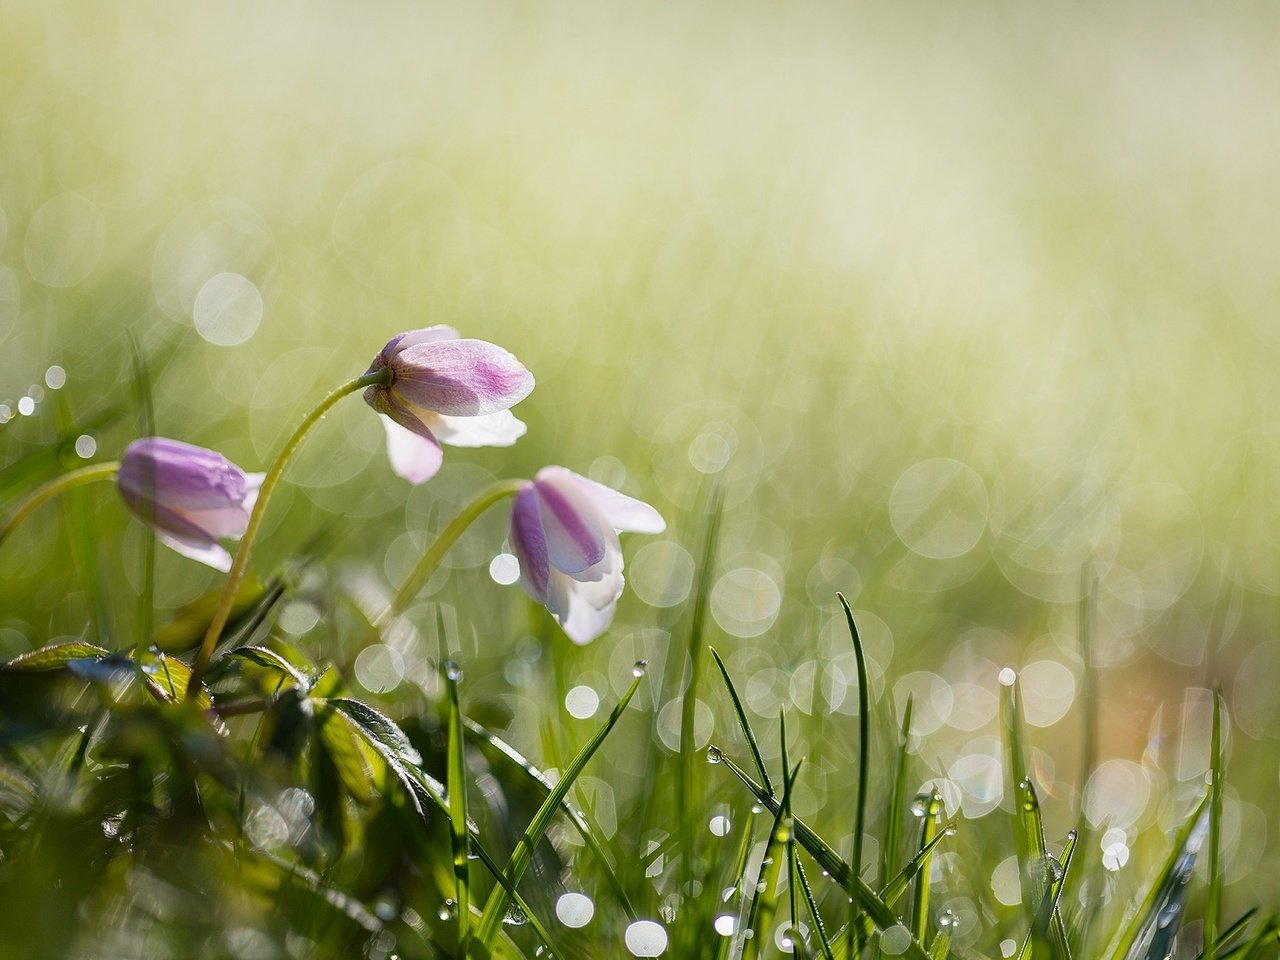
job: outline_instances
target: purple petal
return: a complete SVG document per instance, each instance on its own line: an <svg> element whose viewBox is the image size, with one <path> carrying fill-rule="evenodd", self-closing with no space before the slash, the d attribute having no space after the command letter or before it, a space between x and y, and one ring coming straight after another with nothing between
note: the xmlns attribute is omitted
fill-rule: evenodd
<svg viewBox="0 0 1280 960"><path fill-rule="evenodd" d="M442 443L460 447L512 446L527 431L527 426L507 409L491 414L472 417L456 417L437 415L431 425L434 433Z"/></svg>
<svg viewBox="0 0 1280 960"><path fill-rule="evenodd" d="M605 522L591 502L570 479L554 474L545 475L541 472L533 484L538 496L551 566L569 574L577 574L600 562L605 557Z"/></svg>
<svg viewBox="0 0 1280 960"><path fill-rule="evenodd" d="M227 551L218 544L213 534L188 517L161 504L136 496L132 491L121 488L121 495L126 505L137 518L152 527L161 541L184 555L226 572L230 569L231 559Z"/></svg>
<svg viewBox="0 0 1280 960"><path fill-rule="evenodd" d="M242 506L232 506L210 511L180 511L179 515L187 519L190 523L214 538L225 538L238 539L244 534L249 518L249 511Z"/></svg>
<svg viewBox="0 0 1280 960"><path fill-rule="evenodd" d="M420 343L400 350L391 364L395 377L388 390L413 412L430 411L452 416L473 416L489 414L506 409L528 396L534 385L533 377L514 356L502 348L484 341L460 339Z"/></svg>
<svg viewBox="0 0 1280 960"><path fill-rule="evenodd" d="M547 593L550 571L546 538L542 522L537 494L532 484L527 484L516 494L511 516L510 540L513 550L519 562L522 583L531 597L541 603L547 603Z"/></svg>
<svg viewBox="0 0 1280 960"><path fill-rule="evenodd" d="M400 352L410 346L421 343L452 339L458 339L459 335L455 329L446 325L435 325L430 327L408 331L397 335L390 340L375 357L368 372L373 372L388 366Z"/></svg>
<svg viewBox="0 0 1280 960"><path fill-rule="evenodd" d="M661 533L665 528L665 522L659 513L650 505L621 493L611 488L562 467L551 466L543 468L536 476L540 482L544 476L567 477L577 484L613 529L622 532L634 532L652 534Z"/></svg>
<svg viewBox="0 0 1280 960"><path fill-rule="evenodd" d="M424 483L437 473L442 463L443 453L438 443L421 434L402 427L386 415L380 417L386 431L388 454L394 473L415 485Z"/></svg>
<svg viewBox="0 0 1280 960"><path fill-rule="evenodd" d="M154 501L175 509L212 510L243 503L247 490L246 474L220 454L208 449L162 438L149 438L131 443L122 457L117 481L120 491L141 501Z"/></svg>

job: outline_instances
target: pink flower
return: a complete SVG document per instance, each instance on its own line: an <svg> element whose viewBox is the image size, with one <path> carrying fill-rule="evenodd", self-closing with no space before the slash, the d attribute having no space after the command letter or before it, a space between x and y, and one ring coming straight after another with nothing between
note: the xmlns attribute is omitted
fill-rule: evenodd
<svg viewBox="0 0 1280 960"><path fill-rule="evenodd" d="M617 533L625 531L660 534L666 523L653 507L558 466L547 466L517 493L511 517L510 541L519 563L522 584L532 598L546 606L572 641L586 644L608 629L624 584L622 555Z"/></svg>
<svg viewBox="0 0 1280 960"><path fill-rule="evenodd" d="M530 394L535 379L514 356L502 348L484 341L460 338L454 328L442 325L402 333L391 340L376 356L368 372L390 369L393 379L387 384L368 387L364 399L385 418L390 459L396 473L413 483L423 483L438 471L443 457L440 443L462 446L508 446L525 432L525 425L507 409Z"/></svg>
<svg viewBox="0 0 1280 960"><path fill-rule="evenodd" d="M218 538L238 539L245 531L263 474L247 474L216 451L155 436L130 443L121 459L116 485L126 505L136 517L152 527L161 541L180 553L224 572L231 570L231 557Z"/></svg>

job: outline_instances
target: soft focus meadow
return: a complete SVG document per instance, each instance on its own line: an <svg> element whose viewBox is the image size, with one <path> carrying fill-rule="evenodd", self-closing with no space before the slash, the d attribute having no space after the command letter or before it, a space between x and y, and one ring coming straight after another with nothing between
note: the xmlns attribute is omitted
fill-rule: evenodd
<svg viewBox="0 0 1280 960"><path fill-rule="evenodd" d="M466 787L481 839L502 866L548 791L479 739L452 754L459 716L503 739L556 783L648 664L635 695L567 795L597 838L594 848L559 817L520 888L541 932L517 908L494 955L568 957L825 955L781 851L803 820L878 891L921 845L921 820L891 802L937 791L940 841L875 953L997 958L1021 950L1047 890L1075 957L1158 955L1103 950L1160 869L1216 767L1228 769L1196 871L1164 950L1193 959L1206 936L1258 907L1233 956L1276 956L1275 937L1241 948L1280 906L1280 637L1280 413L1280 177L1280 10L1261 4L622 4L92 4L0 0L0 520L41 484L153 434L215 449L248 472L266 471L292 430L329 390L361 374L394 334L442 323L513 352L538 381L514 412L529 429L512 447L446 448L439 474L415 487L393 473L378 418L356 396L338 403L308 436L269 504L252 556L240 638L316 671L403 726L432 778ZM338 799L333 823L314 813L325 797L280 763L233 788L200 782L201 828L95 817L74 777L139 776L142 732L107 736L91 710L98 674L39 685L0 670L0 948L10 957L436 957L458 951L451 818L435 810L415 840L379 812L406 806L395 777ZM71 639L190 662L226 576L157 547L107 483L44 504L0 546L0 662ZM623 534L627 585L608 633L578 646L520 588L505 504L472 523L396 622L369 630L434 538L482 488L556 463L653 505L667 522L662 534ZM1018 762L1036 788L1049 855L1077 859L1063 884L1028 877ZM190 757L226 740L239 763L267 740L286 757L304 741L241 716L207 743L182 721ZM848 900L803 848L814 899L836 941ZM755 744L786 811L759 802L709 746L756 778ZM857 655L836 592L849 599L861 637L873 716L862 723ZM1058 957L1062 944L1041 925L1023 955ZM707 645L719 652L753 732L747 736ZM492 878L473 860L471 902L483 910ZM865 836L855 837L860 775L869 774ZM279 891L301 875L315 896L305 904ZM896 765L907 702L911 711L905 773ZM203 846L182 832L225 828ZM1221 689L1221 751L1211 734Z"/></svg>

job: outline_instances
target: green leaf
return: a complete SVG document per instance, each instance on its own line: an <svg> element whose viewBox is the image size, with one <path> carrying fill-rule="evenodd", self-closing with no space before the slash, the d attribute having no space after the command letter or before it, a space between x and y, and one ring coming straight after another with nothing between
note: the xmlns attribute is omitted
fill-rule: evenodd
<svg viewBox="0 0 1280 960"><path fill-rule="evenodd" d="M50 645L19 655L0 666L0 670L19 671L48 671L62 669L72 661L86 659L95 660L108 655L108 651L100 646L83 641L67 641Z"/></svg>
<svg viewBox="0 0 1280 960"><path fill-rule="evenodd" d="M191 668L184 662L174 657L167 656L157 648L143 652L139 665L146 687L153 697L162 702L176 702L185 698L187 686L191 676ZM213 701L207 688L202 682L196 701L197 705L204 710L212 709Z"/></svg>
<svg viewBox="0 0 1280 960"><path fill-rule="evenodd" d="M311 687L311 679L277 652L266 647L254 645L248 645L230 651L227 656L246 660L264 668L275 671L293 680L294 684L306 693Z"/></svg>
<svg viewBox="0 0 1280 960"><path fill-rule="evenodd" d="M329 703L317 702L315 713L317 726L321 741L346 791L359 803L366 806L372 803L375 797L372 769L360 745L358 728L349 716Z"/></svg>
<svg viewBox="0 0 1280 960"><path fill-rule="evenodd" d="M881 889L880 896L891 907L907 889L911 882L928 862L931 854L942 841L955 834L957 827L955 820L948 823L941 832L937 832L902 869L898 874Z"/></svg>

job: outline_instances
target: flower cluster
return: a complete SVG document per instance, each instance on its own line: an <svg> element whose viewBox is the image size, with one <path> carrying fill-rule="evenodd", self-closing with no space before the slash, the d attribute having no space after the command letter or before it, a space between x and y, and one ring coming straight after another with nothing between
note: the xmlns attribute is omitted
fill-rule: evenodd
<svg viewBox="0 0 1280 960"><path fill-rule="evenodd" d="M461 338L454 328L440 325L396 335L376 356L365 375L350 386L365 387L364 400L382 416L392 470L413 484L423 484L438 472L443 458L442 443L460 447L509 446L526 432L526 426L509 409L529 395L535 383L531 374L509 351L485 341ZM531 480L510 488L515 497L510 522L510 544L519 562L521 582L529 595L547 608L573 642L588 643L609 627L624 584L619 532L661 533L666 524L654 508L562 467L548 465ZM266 500L274 480L247 473L213 450L154 436L134 442L125 451L116 474L118 490L130 512L153 528L160 541L186 556L236 576L231 556L219 540L252 537L252 523L260 487ZM273 470L280 471L296 442L287 448ZM298 441L312 420L299 429Z"/></svg>

